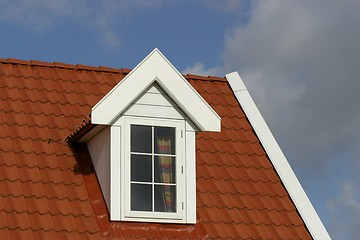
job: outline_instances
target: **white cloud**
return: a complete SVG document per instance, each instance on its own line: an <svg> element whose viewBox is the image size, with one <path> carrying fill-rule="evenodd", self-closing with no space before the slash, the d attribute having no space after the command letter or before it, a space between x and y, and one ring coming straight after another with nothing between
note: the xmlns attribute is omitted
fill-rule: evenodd
<svg viewBox="0 0 360 240"><path fill-rule="evenodd" d="M252 11L247 25L237 27L228 31L226 35L225 50L223 57L225 71L239 70L244 79L271 125L279 135L280 140L285 143L295 156L299 156L298 165L308 168L310 164L324 167L330 157L334 154L349 150L350 145L355 150L356 143L360 143L358 135L360 128L358 105L360 98L357 90L360 86L358 79L358 64L360 60L360 31L358 27L359 19L360 1L287 1L270 0L266 1L254 1L251 7ZM321 154L322 158L313 158Z"/></svg>
<svg viewBox="0 0 360 240"><path fill-rule="evenodd" d="M216 67L212 68L206 68L204 64L200 62L195 62L193 66L189 67L188 67L181 72L184 74L193 74L207 76L213 76L220 75L219 72L220 69Z"/></svg>
<svg viewBox="0 0 360 240"><path fill-rule="evenodd" d="M356 240L360 235L360 230L358 226L360 225L360 194L359 187L353 182L345 181L340 184L339 191L335 197L329 200L327 206L330 212L331 220L329 230L332 234L334 239L351 239Z"/></svg>

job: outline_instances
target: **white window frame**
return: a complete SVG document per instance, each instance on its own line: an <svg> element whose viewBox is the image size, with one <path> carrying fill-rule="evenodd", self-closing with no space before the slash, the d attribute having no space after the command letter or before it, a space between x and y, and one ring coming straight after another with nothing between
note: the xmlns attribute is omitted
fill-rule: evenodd
<svg viewBox="0 0 360 240"><path fill-rule="evenodd" d="M121 193L123 197L121 199L121 219L126 221L157 222L167 222L182 223L186 222L186 186L185 159L186 155L185 148L185 120L164 119L154 118L135 117L123 116L121 130L121 158L122 156L121 165L121 189L122 189ZM131 200L130 177L131 170L130 165L130 147L131 143L130 138L130 125L141 125L165 127L175 127L176 149L176 213L159 212L131 211L130 206Z"/></svg>

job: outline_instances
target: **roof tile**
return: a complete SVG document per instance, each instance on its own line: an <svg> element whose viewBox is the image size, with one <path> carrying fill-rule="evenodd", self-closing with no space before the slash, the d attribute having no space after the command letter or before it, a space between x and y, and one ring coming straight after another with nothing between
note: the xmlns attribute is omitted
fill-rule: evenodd
<svg viewBox="0 0 360 240"><path fill-rule="evenodd" d="M88 162L89 158L86 146L68 146L62 140L67 136L72 137L91 126L88 115L92 107L124 77L130 70L67 64L55 62L25 61L14 59L0 59L0 220L0 236L5 239L169 239L311 239L308 232L251 127L228 84L225 78L184 75L188 81L215 110L221 117L221 133L197 132L197 224L192 225L110 222L108 212L94 172Z"/></svg>

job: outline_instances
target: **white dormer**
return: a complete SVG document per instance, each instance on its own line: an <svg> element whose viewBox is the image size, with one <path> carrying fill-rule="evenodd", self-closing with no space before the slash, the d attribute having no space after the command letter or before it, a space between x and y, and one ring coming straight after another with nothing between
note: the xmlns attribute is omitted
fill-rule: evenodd
<svg viewBox="0 0 360 240"><path fill-rule="evenodd" d="M220 131L221 125L219 116L162 54L159 50L155 49L99 102L92 109L92 124L103 125L95 136L89 135L79 139L87 142L97 175L112 221L119 221L167 222L176 223L196 223L196 187L195 164L195 131Z"/></svg>

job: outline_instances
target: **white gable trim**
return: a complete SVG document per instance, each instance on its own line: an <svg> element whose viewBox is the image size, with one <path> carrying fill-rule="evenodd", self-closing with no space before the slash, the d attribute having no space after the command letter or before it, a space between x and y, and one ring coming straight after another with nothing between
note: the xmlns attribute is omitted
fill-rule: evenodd
<svg viewBox="0 0 360 240"><path fill-rule="evenodd" d="M92 108L92 115L91 119L93 124L100 124L111 125L136 98L150 86L153 82L157 82L161 87L180 108L201 131L214 131L218 132L221 128L220 117L188 82L173 66L158 49L154 49L151 53L120 82L103 98Z"/></svg>
<svg viewBox="0 0 360 240"><path fill-rule="evenodd" d="M225 75L239 103L243 109L265 150L284 185L295 205L313 238L317 240L329 240L331 239L328 233L320 219L306 194L286 158L275 139L249 93L245 85L237 72L233 72Z"/></svg>

